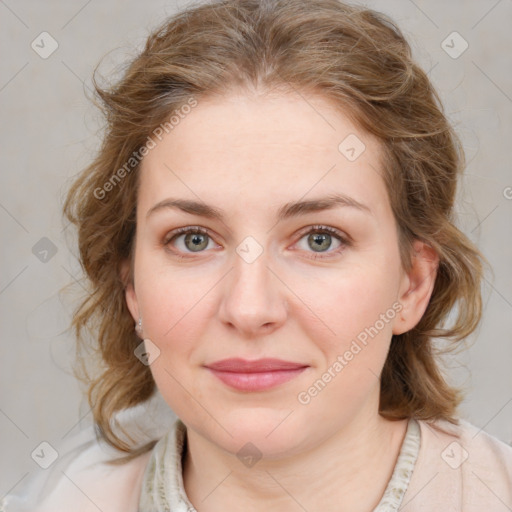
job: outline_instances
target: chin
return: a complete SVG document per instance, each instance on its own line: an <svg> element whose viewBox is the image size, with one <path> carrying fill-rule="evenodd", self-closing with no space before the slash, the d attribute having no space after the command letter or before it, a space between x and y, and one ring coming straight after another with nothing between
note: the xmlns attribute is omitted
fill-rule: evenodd
<svg viewBox="0 0 512 512"><path fill-rule="evenodd" d="M300 424L299 412L291 409L279 409L261 406L256 406L251 408L246 406L223 414L221 423L225 430L217 424L214 431L207 433L208 437L228 451L242 457L246 452L250 456L252 451L267 459L277 459L302 450L311 438L305 426Z"/></svg>

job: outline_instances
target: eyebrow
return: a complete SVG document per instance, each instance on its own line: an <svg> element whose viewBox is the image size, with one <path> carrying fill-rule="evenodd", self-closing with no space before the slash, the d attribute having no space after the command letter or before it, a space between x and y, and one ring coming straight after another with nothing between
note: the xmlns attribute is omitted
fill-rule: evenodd
<svg viewBox="0 0 512 512"><path fill-rule="evenodd" d="M343 194L332 194L327 196L309 200L301 200L287 203L278 210L277 216L278 222L292 217L302 215L309 213L332 209L338 207L350 207L362 212L373 215L372 210L366 205L350 197ZM178 209L187 213L221 221L226 217L222 210L202 202L192 200L168 198L159 202L149 209L145 217L148 218L158 211L169 209Z"/></svg>

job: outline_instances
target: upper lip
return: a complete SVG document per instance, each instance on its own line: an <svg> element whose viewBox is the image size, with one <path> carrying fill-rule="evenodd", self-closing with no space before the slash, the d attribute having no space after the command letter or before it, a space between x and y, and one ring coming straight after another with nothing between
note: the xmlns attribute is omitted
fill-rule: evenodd
<svg viewBox="0 0 512 512"><path fill-rule="evenodd" d="M238 358L231 358L222 360L206 365L210 369L221 371L239 373L252 373L285 370L292 370L306 367L307 365L301 363L291 362L273 358L265 358L251 361Z"/></svg>

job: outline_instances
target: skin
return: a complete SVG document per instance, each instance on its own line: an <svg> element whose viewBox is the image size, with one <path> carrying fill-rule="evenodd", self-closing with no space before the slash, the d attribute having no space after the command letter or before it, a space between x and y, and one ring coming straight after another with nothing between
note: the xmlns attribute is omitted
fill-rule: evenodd
<svg viewBox="0 0 512 512"><path fill-rule="evenodd" d="M380 376L392 335L410 330L422 317L433 289L437 259L434 251L419 241L415 242L411 269L407 273L400 263L397 230L380 169L381 149L378 142L357 127L322 96L288 92L271 95L244 91L231 91L225 96L201 101L143 160L138 201L133 281L126 288L126 301L135 322L142 316L143 336L159 347L160 355L150 367L162 396L187 427L188 446L183 469L184 487L191 502L199 512L228 510L275 511L317 510L320 502L323 511L368 511L378 504L392 473L408 421L388 421L378 414ZM219 380L203 365L230 357L250 359L273 357L309 365L299 376L270 390L255 392L234 391ZM342 355L361 332L395 304L403 307L307 405L298 402L298 393L305 391ZM344 194L370 208L369 212L349 206L338 206L278 220L276 211L287 202L320 198L334 193ZM222 221L172 208L161 209L146 217L152 206L169 197L203 202L225 212ZM172 238L175 228L198 225L209 231L204 250L193 252L184 235ZM321 252L308 238L308 227L319 225L335 228L349 243L328 236ZM352 163L337 148L348 134L355 134L367 147ZM250 264L235 251L247 236L253 237L264 251ZM263 456L252 468L242 463L236 453L250 441ZM122 272L126 277L130 262L125 262Z"/></svg>

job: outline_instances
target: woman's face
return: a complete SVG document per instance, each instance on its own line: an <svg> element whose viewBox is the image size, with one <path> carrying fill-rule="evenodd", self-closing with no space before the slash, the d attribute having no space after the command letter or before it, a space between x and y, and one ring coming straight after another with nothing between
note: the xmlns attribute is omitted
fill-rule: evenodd
<svg viewBox="0 0 512 512"><path fill-rule="evenodd" d="M127 288L126 298L134 319L142 316L143 336L161 351L150 367L162 397L191 430L234 454L249 442L270 457L307 450L342 429L354 428L378 414L379 377L386 358L392 334L407 330L404 312L409 311L409 321L415 321L405 302L412 280L401 268L396 227L380 170L378 143L359 129L322 97L288 94L271 97L232 93L220 99L201 101L143 158L138 203L133 286ZM235 372L212 370L213 363L232 358L254 361L267 357L297 364L294 369L276 370L280 365Z"/></svg>

